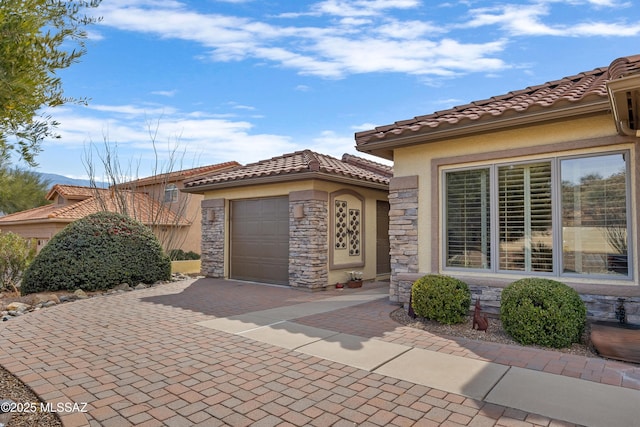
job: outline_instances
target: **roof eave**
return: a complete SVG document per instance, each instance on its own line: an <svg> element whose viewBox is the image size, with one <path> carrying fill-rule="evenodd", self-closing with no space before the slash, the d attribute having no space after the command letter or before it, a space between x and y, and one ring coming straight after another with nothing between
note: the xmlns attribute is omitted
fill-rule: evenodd
<svg viewBox="0 0 640 427"><path fill-rule="evenodd" d="M388 184L354 178L346 176L323 172L311 171L291 174L273 175L239 179L231 181L227 181L205 184L181 189L182 192L198 194L203 194L208 191L218 190L222 189L244 187L254 185L258 185L317 179L326 181L337 182L363 187L386 190L388 189Z"/></svg>
<svg viewBox="0 0 640 427"><path fill-rule="evenodd" d="M537 111L505 117L496 118L490 121L470 122L462 125L457 124L444 128L429 128L425 131L407 135L405 131L396 137L389 133L378 141L371 141L375 134L366 138L356 138L356 150L381 157L386 159L393 160L393 149L419 144L434 142L492 132L539 124L564 119L571 117L586 116L611 111L609 100L605 98L600 100L574 105L570 105L560 109Z"/></svg>

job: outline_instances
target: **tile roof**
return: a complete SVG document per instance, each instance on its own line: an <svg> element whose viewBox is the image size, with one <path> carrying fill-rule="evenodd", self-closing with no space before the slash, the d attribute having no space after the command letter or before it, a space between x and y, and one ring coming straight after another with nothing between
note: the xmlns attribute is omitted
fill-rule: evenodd
<svg viewBox="0 0 640 427"><path fill-rule="evenodd" d="M102 189L99 197L93 196L78 202L63 206L51 204L0 217L0 228L4 224L12 224L28 222L45 222L49 221L62 222L71 222L97 212L102 211L120 212L125 213L147 225L180 226L186 226L192 224L188 220L177 215L172 211L146 194L120 190L117 197L110 190Z"/></svg>
<svg viewBox="0 0 640 427"><path fill-rule="evenodd" d="M188 179L230 169L241 166L241 164L235 161L231 161L222 163L204 166L156 175L118 184L121 187L130 187L144 185L148 185L158 183L163 183L174 182Z"/></svg>
<svg viewBox="0 0 640 427"><path fill-rule="evenodd" d="M441 132L457 127L478 125L511 117L516 115L520 117L529 114L534 116L542 112L549 112L581 104L601 104L604 111L609 108L606 82L632 74L640 73L640 55L618 58L607 67L603 67L539 85L463 105L383 126L371 130L355 133L355 139L359 150L367 151L367 144L380 143L410 136Z"/></svg>
<svg viewBox="0 0 640 427"><path fill-rule="evenodd" d="M351 155L345 154L341 160L333 157L308 150L291 153L250 164L231 170L218 173L214 175L203 177L185 182L186 189L211 185L219 185L223 186L228 183L235 183L252 179L258 179L270 177L295 178L304 179L302 175L311 173L324 175L328 178L335 177L344 177L372 183L387 185L393 173L391 167Z"/></svg>
<svg viewBox="0 0 640 427"><path fill-rule="evenodd" d="M60 184L55 184L50 190L47 194L46 197L47 200L53 200L56 193L60 195L65 198L73 200L83 200L87 198L91 197L95 195L95 188L84 186L80 186Z"/></svg>

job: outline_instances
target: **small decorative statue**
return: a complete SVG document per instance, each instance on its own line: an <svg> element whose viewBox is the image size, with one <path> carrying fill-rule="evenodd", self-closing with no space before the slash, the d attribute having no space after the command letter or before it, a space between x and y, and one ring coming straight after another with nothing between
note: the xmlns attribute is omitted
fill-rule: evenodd
<svg viewBox="0 0 640 427"><path fill-rule="evenodd" d="M487 317L481 314L481 308L479 298L476 300L473 318L473 323L472 328L476 330L476 326L479 331L486 331L488 328L488 321Z"/></svg>

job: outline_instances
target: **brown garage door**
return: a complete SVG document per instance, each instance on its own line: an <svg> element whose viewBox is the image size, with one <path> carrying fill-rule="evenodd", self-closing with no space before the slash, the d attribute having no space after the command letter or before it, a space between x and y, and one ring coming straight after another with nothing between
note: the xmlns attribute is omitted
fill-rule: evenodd
<svg viewBox="0 0 640 427"><path fill-rule="evenodd" d="M279 284L288 284L289 238L289 217L288 210L289 204L288 197L275 197L258 199L231 201L231 210L230 277L236 279Z"/></svg>

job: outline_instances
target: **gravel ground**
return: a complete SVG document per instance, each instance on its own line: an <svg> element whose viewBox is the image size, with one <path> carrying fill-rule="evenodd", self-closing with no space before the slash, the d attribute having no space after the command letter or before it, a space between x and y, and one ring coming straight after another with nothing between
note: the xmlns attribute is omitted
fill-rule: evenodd
<svg viewBox="0 0 640 427"><path fill-rule="evenodd" d="M496 318L488 318L489 326L486 332L476 330L472 328L472 317L469 315L468 322L454 325L449 325L441 324L437 322L419 318L414 319L408 316L403 308L400 308L391 313L391 318L401 324L415 328L425 330L436 335L454 337L461 337L474 340L479 340L521 346L523 346L510 337L503 329L500 320ZM600 357L592 348L589 343L590 329L588 323L582 338L581 343L574 343L571 347L560 349L531 346L537 348L590 357Z"/></svg>
<svg viewBox="0 0 640 427"><path fill-rule="evenodd" d="M62 424L55 413L47 412L40 412L40 402L36 395L26 386L7 371L0 366L0 397L3 399L9 399L16 403L15 409L23 409L21 408L25 403L28 411L35 408L36 412L29 412L24 411L18 412L13 412L11 420L6 427L62 427ZM20 404L20 408L16 405Z"/></svg>

